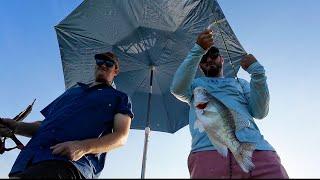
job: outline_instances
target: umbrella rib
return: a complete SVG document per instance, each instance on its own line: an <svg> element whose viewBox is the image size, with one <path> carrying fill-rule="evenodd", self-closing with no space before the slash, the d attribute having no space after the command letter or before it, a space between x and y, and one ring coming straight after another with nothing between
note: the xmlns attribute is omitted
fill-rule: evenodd
<svg viewBox="0 0 320 180"><path fill-rule="evenodd" d="M189 12L185 14L185 16L183 20L179 22L181 23L178 25L178 27L181 26L181 25L186 19L190 13L191 12L193 11L196 6L198 6L200 1L198 1L198 4L189 10Z"/></svg>
<svg viewBox="0 0 320 180"><path fill-rule="evenodd" d="M242 55L242 54L246 54L244 53L242 53L238 51L230 50L228 48L228 52L229 52ZM225 46L222 50L227 50ZM220 47L219 49L221 49ZM227 56L226 58L228 58Z"/></svg>
<svg viewBox="0 0 320 180"><path fill-rule="evenodd" d="M149 58L149 64L151 60L151 57L149 53L149 51L145 51L147 55L148 60ZM140 32L139 34L140 31L136 32L138 33L138 37L141 39L142 39L141 36ZM142 42L146 48L146 44L144 40L142 40ZM139 43L138 43L139 45L141 44Z"/></svg>
<svg viewBox="0 0 320 180"><path fill-rule="evenodd" d="M223 37L223 34L227 36L229 41L230 41L235 44L239 45L242 50L243 48L237 39L234 39L232 35L230 35L223 30L221 29L223 28L218 27L220 30L221 31L216 34L220 34L218 33L222 34Z"/></svg>
<svg viewBox="0 0 320 180"><path fill-rule="evenodd" d="M185 17L188 17L189 14L195 11L196 11L198 10L194 8L199 5L200 1L199 1L197 5L191 9ZM185 23L186 18L184 18L182 22L181 20L181 25L184 21ZM196 22L198 23L193 24L192 25L193 26L196 24L200 23L201 21ZM188 27L191 27L191 24L190 26Z"/></svg>
<svg viewBox="0 0 320 180"><path fill-rule="evenodd" d="M239 43L237 39L234 39L233 35L231 35L225 32L221 26L220 28L220 24L215 24L217 27L218 29L219 27L220 31L221 34L225 34L228 38L228 40L229 40L235 44L239 45L239 46L242 50L243 48L240 43ZM193 27L198 24L199 24L208 19L209 18L205 18L201 19L198 21L192 24L192 26L191 25L186 28L183 28L186 29L188 28L189 30L191 26L192 27ZM232 29L231 32L233 33ZM223 48L226 49L226 47Z"/></svg>
<svg viewBox="0 0 320 180"><path fill-rule="evenodd" d="M220 33L222 37L224 33L227 37L228 37L230 41L240 46L241 49L244 49L241 44L240 44L238 39L236 37L230 26L227 21L225 16L224 15L223 13L222 16L223 14L223 18L221 18L226 20L221 22L223 23L215 23L221 20L222 19L218 20L214 17L214 10L211 8L212 13L214 18L214 22L210 24L216 25L215 26L219 29L218 33ZM230 33L231 31L231 34L228 34L224 29L225 26ZM222 25L224 22L224 26Z"/></svg>
<svg viewBox="0 0 320 180"><path fill-rule="evenodd" d="M170 38L169 37L171 36L165 36L167 37L167 41L165 42L165 46L160 50L159 51L158 56L155 57L160 57L161 54L162 56L161 52L166 48L167 48L168 44ZM175 58L175 60L169 61L164 61L166 62L160 61L164 63L160 63L159 61L158 66L160 66L166 64L168 64L172 62L177 62L179 58ZM176 52L178 55L179 52L183 52L183 50L179 51L178 49Z"/></svg>
<svg viewBox="0 0 320 180"><path fill-rule="evenodd" d="M145 64L138 61L131 60L131 58L126 58L126 61L132 62L131 63L134 63L138 65L147 66ZM134 58L135 57L129 56L132 57L132 59L136 59L136 58ZM129 59L130 59L130 60ZM120 61L121 61L121 60ZM144 69L144 68L143 69Z"/></svg>
<svg viewBox="0 0 320 180"><path fill-rule="evenodd" d="M238 40L230 26L226 20L226 17L224 16L225 21L222 21L222 23L217 23L215 22L220 21L218 20L213 22L214 26L215 24L216 26L219 30L218 34L219 33L224 34L229 38L229 40L236 44L238 44L243 50L243 48L239 42L239 40ZM230 32L231 32L230 34L225 31L224 27L226 27L229 31ZM222 25L224 24L224 26Z"/></svg>
<svg viewBox="0 0 320 180"><path fill-rule="evenodd" d="M134 92L133 95L137 92L135 91L140 88L145 80L146 80L147 76L147 73L144 78L138 86L136 86L136 87L133 92Z"/></svg>
<svg viewBox="0 0 320 180"><path fill-rule="evenodd" d="M164 63L157 65L159 66L166 65L172 63L176 63L174 62L178 63L182 63L177 61L178 60L174 60L172 61L168 61Z"/></svg>
<svg viewBox="0 0 320 180"><path fill-rule="evenodd" d="M128 53L124 53L124 55L128 56L126 59L126 61L130 61L130 62L145 66L145 64L140 62L141 61L136 61L130 59L133 58L131 59L136 59L136 58ZM121 51L123 51L119 48L117 47L113 47L119 49Z"/></svg>
<svg viewBox="0 0 320 180"><path fill-rule="evenodd" d="M135 69L126 71L122 71L121 69L121 73L127 73L131 72L144 70L148 68L141 68L139 69Z"/></svg>
<svg viewBox="0 0 320 180"><path fill-rule="evenodd" d="M95 41L93 42L103 43L101 44L106 44L106 42L100 40L85 36L82 35L71 31L69 31L65 29L64 30L60 28L57 27L57 30L58 28L61 32L68 33L79 36L83 38L89 39ZM81 39L80 42L82 42ZM82 44L84 44L83 42Z"/></svg>
<svg viewBox="0 0 320 180"><path fill-rule="evenodd" d="M160 85L159 84L157 79L157 83L160 90L160 92L162 103L163 104L166 111L165 110L166 114L168 120L169 118L169 114L168 113L167 106L165 104L164 96L162 92L163 92Z"/></svg>
<svg viewBox="0 0 320 180"><path fill-rule="evenodd" d="M204 18L192 23L193 24L187 23L191 25L187 26L183 26L187 28L183 28L185 29L190 29L192 26L192 30L198 29L194 27L199 24L200 24L201 27L202 22L208 19L209 19L209 17L205 17L207 18Z"/></svg>
<svg viewBox="0 0 320 180"><path fill-rule="evenodd" d="M129 58L124 58L126 59L122 61L123 62L124 62L128 61L129 63L127 64L131 63L139 65L142 67L147 67L146 64L140 62L136 60L136 61L133 59L138 59L132 56L129 56ZM120 58L120 63L121 61L121 60Z"/></svg>
<svg viewBox="0 0 320 180"><path fill-rule="evenodd" d="M173 74L170 73L165 70L162 70L158 72L162 72L162 73L167 75L171 77L171 79Z"/></svg>

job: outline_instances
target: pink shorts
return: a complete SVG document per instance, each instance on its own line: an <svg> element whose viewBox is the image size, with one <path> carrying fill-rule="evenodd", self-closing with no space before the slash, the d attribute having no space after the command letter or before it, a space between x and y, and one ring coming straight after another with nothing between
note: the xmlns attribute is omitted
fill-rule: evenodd
<svg viewBox="0 0 320 180"><path fill-rule="evenodd" d="M199 152L191 153L188 158L188 165L189 171L191 178L233 178L237 179L242 178L259 178L263 179L278 178L287 179L289 178L284 167L281 164L280 159L276 152L272 151L254 151L253 156L253 162L255 167L250 173L245 173L237 163L229 150L228 157L224 157L216 151L203 151Z"/></svg>

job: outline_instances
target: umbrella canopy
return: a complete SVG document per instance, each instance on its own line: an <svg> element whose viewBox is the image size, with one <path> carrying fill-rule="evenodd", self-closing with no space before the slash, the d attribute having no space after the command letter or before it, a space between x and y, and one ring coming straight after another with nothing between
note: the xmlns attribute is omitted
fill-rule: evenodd
<svg viewBox="0 0 320 180"><path fill-rule="evenodd" d="M238 69L240 56L245 53L225 18L216 0L192 0L188 1L166 0L85 0L69 15L55 27L58 39L62 62L66 88L70 88L78 82L90 83L94 81L94 69L95 63L94 54L109 51L113 52L120 58L120 73L114 81L118 89L128 94L132 99L135 116L131 129L143 129L148 125L152 130L173 133L188 124L188 106L174 98L169 89L174 73L189 51L194 45L197 35L209 26L217 32L214 37L216 45L220 50L225 59L224 72L226 76L233 76ZM235 64L234 70L229 64L230 60ZM152 94L150 94L150 84L152 84ZM147 110L150 114L149 119Z"/></svg>

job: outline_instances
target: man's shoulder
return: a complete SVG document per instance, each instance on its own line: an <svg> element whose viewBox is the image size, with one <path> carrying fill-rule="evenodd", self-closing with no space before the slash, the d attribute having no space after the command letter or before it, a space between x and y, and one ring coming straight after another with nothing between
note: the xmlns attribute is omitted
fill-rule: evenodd
<svg viewBox="0 0 320 180"><path fill-rule="evenodd" d="M124 92L120 90L113 88L112 87L112 91L116 94L115 95L119 96L123 98L129 98L129 96Z"/></svg>

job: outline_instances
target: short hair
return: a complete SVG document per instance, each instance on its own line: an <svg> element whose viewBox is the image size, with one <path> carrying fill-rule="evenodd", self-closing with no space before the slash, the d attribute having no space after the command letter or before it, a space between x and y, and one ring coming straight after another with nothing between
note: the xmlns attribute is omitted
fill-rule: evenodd
<svg viewBox="0 0 320 180"><path fill-rule="evenodd" d="M206 59L207 61L208 56L213 57L217 57L221 54L220 53L219 49L213 46L206 52L206 54L202 56L200 63L202 63L206 62Z"/></svg>

